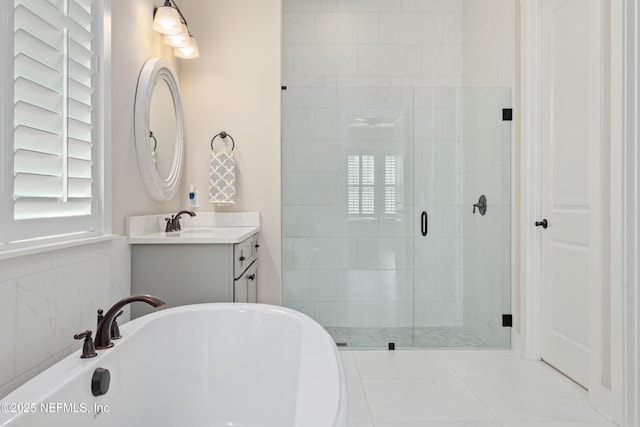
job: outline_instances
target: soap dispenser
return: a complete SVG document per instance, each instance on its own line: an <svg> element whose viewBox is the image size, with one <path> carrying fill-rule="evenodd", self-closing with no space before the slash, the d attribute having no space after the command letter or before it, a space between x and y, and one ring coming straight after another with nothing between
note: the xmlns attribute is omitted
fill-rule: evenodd
<svg viewBox="0 0 640 427"><path fill-rule="evenodd" d="M193 183L192 185L191 183L188 195L188 207L192 209L199 208L199 191L195 191Z"/></svg>

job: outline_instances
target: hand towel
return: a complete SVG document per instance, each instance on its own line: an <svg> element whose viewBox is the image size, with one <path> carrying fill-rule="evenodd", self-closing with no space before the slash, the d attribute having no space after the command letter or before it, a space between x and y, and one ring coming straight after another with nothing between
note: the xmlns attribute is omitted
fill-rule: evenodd
<svg viewBox="0 0 640 427"><path fill-rule="evenodd" d="M209 179L209 199L210 203L220 205L228 205L235 204L235 198L236 192L235 185L236 181L235 170L235 161L233 151L229 152L223 151L218 152L212 151Z"/></svg>

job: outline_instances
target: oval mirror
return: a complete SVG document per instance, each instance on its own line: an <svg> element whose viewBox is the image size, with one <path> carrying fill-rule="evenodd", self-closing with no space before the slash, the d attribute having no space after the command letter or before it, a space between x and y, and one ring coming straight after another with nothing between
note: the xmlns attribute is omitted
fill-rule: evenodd
<svg viewBox="0 0 640 427"><path fill-rule="evenodd" d="M151 197L160 201L170 200L174 196L181 177L183 158L183 114L181 100L178 85L167 61L163 58L151 58L145 63L139 76L135 102L134 117L134 127L136 152L140 171L145 188Z"/></svg>

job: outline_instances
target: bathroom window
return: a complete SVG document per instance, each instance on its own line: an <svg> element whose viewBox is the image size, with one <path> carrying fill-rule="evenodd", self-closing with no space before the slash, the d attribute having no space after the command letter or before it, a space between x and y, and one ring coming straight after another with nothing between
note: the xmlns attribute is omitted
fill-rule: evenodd
<svg viewBox="0 0 640 427"><path fill-rule="evenodd" d="M367 155L348 155L348 199L347 203L349 216L372 217L376 214L376 194L378 191L383 204L385 217L392 217L398 214L398 181L397 177L399 167L397 154L388 154L383 156ZM382 166L384 178L384 185L376 187L376 162L377 158L379 162L383 161Z"/></svg>
<svg viewBox="0 0 640 427"><path fill-rule="evenodd" d="M13 23L13 27L6 28L2 38L14 42L3 44L2 53L11 66L10 75L3 79L1 90L7 95L1 98L14 100L4 107L2 119L2 153L5 160L2 165L2 195L0 243L74 233L99 232L101 205L100 201L102 160L101 155L101 81L98 67L102 41L101 2L94 0L50 0L46 1L16 0L2 6Z"/></svg>
<svg viewBox="0 0 640 427"><path fill-rule="evenodd" d="M396 183L397 163L395 155L385 155L385 180L384 197L385 215L395 215L397 212L397 202L396 198L397 190Z"/></svg>
<svg viewBox="0 0 640 427"><path fill-rule="evenodd" d="M373 216L375 213L375 157L372 155L350 155L348 158L348 213L352 216Z"/></svg>

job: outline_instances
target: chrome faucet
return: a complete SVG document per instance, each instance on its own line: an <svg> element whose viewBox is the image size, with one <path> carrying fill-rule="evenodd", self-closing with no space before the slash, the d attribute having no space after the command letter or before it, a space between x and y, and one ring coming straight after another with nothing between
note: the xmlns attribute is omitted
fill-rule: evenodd
<svg viewBox="0 0 640 427"><path fill-rule="evenodd" d="M187 214L192 217L196 216L196 212L186 210L182 210L176 214L171 216L171 218L164 218L167 222L165 232L179 231L181 230L180 219L183 214Z"/></svg>
<svg viewBox="0 0 640 427"><path fill-rule="evenodd" d="M119 314L120 310L125 306L133 302L144 302L153 306L154 307L159 307L166 303L154 296L142 294L143 295L136 295L124 298L113 305L99 322L96 332L95 341L95 349L104 349L112 347L114 345L111 340L112 323Z"/></svg>

